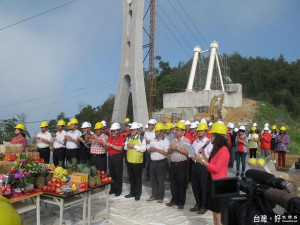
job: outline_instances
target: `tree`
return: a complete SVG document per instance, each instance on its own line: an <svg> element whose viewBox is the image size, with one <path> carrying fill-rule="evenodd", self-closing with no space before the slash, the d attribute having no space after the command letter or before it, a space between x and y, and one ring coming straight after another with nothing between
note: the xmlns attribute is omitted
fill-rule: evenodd
<svg viewBox="0 0 300 225"><path fill-rule="evenodd" d="M0 123L0 141L1 143L4 141L9 141L15 136L14 129L15 131L14 127L19 123L26 125L26 116L23 112L22 114L18 114L17 117L13 117L9 119L2 120ZM24 132L27 137L31 138L30 135L26 129Z"/></svg>

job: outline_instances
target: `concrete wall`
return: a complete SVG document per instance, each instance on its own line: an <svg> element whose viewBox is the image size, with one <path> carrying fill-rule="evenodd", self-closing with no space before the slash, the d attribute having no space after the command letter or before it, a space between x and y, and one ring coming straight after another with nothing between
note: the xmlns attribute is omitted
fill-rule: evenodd
<svg viewBox="0 0 300 225"><path fill-rule="evenodd" d="M209 106L211 100L214 96L224 94L224 102L223 107L232 107L237 108L242 106L242 84L231 84L225 86L225 92L218 90L205 91L193 92L186 92L166 94L163 95L163 108L167 108L190 107L194 107Z"/></svg>

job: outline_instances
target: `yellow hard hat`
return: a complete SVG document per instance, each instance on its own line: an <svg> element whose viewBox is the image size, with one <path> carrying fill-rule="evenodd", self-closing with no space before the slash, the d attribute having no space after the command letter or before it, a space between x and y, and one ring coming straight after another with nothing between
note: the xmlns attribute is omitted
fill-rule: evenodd
<svg viewBox="0 0 300 225"><path fill-rule="evenodd" d="M175 129L180 129L185 130L186 128L185 124L183 122L179 122L175 124Z"/></svg>
<svg viewBox="0 0 300 225"><path fill-rule="evenodd" d="M40 126L41 128L45 127L48 127L48 123L45 121L43 121Z"/></svg>
<svg viewBox="0 0 300 225"><path fill-rule="evenodd" d="M73 124L78 124L78 120L76 118L73 118L73 120L72 118L70 122L71 126Z"/></svg>
<svg viewBox="0 0 300 225"><path fill-rule="evenodd" d="M127 117L125 120L125 123L129 123L130 121L129 117L128 119Z"/></svg>
<svg viewBox="0 0 300 225"><path fill-rule="evenodd" d="M22 124L18 124L13 128L23 130L24 131L25 130L25 126Z"/></svg>
<svg viewBox="0 0 300 225"><path fill-rule="evenodd" d="M248 162L248 164L252 165L250 164L256 164L256 158L250 158Z"/></svg>
<svg viewBox="0 0 300 225"><path fill-rule="evenodd" d="M280 130L285 131L286 131L286 129L283 125L281 128L280 126Z"/></svg>
<svg viewBox="0 0 300 225"><path fill-rule="evenodd" d="M256 127L254 126L250 129L253 131L257 130L256 129Z"/></svg>
<svg viewBox="0 0 300 225"><path fill-rule="evenodd" d="M71 122L69 122L68 121L67 126L70 126L71 124Z"/></svg>
<svg viewBox="0 0 300 225"><path fill-rule="evenodd" d="M174 128L173 127L172 123L168 122L167 124L166 122L165 129L166 130Z"/></svg>
<svg viewBox="0 0 300 225"><path fill-rule="evenodd" d="M197 128L198 131L204 130L208 130L208 127L206 123L200 123Z"/></svg>
<svg viewBox="0 0 300 225"><path fill-rule="evenodd" d="M271 128L272 130L275 129L276 131L277 128L276 124L275 126L274 124Z"/></svg>
<svg viewBox="0 0 300 225"><path fill-rule="evenodd" d="M17 211L14 208L12 204L9 200L4 197L0 196L0 214L1 224L6 225L23 225L22 219L21 218Z"/></svg>
<svg viewBox="0 0 300 225"><path fill-rule="evenodd" d="M61 120L59 120L57 124L57 126L65 126L65 121Z"/></svg>
<svg viewBox="0 0 300 225"><path fill-rule="evenodd" d="M101 122L97 122L95 125L94 130L103 128L103 123Z"/></svg>
<svg viewBox="0 0 300 225"><path fill-rule="evenodd" d="M260 158L258 159L257 159L256 163L259 165L265 165L265 160L261 158Z"/></svg>
<svg viewBox="0 0 300 225"><path fill-rule="evenodd" d="M225 135L227 131L227 128L224 124L220 123L214 123L210 131L210 133L222 134Z"/></svg>
<svg viewBox="0 0 300 225"><path fill-rule="evenodd" d="M154 131L159 131L164 130L164 125L161 123L157 123L155 126Z"/></svg>

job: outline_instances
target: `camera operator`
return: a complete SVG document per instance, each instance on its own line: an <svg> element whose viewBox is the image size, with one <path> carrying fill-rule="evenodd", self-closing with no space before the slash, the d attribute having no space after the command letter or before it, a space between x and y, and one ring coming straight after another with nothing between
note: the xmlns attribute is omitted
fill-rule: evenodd
<svg viewBox="0 0 300 225"><path fill-rule="evenodd" d="M230 154L228 148L228 143L225 137L227 130L226 126L221 123L214 123L210 132L211 134L211 141L213 145L213 149L208 159L203 151L201 154L202 155L196 154L196 160L203 163L207 168L210 173L208 177L207 186L207 208L212 211L213 211L213 215L214 225L221 225L221 206L220 199L212 199L211 184L214 179L226 178L227 176L228 165L230 158Z"/></svg>

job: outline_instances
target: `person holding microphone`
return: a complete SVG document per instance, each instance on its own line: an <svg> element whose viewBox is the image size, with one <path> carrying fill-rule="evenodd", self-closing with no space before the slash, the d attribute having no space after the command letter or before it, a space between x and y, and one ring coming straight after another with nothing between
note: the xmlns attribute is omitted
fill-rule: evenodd
<svg viewBox="0 0 300 225"><path fill-rule="evenodd" d="M221 225L221 204L220 199L213 199L211 190L212 184L212 180L224 178L228 177L227 173L229 160L230 160L230 154L228 148L228 143L225 136L226 136L227 129L225 125L221 123L214 123L210 131L211 135L210 139L213 145L213 148L209 157L206 156L205 152L196 153L196 161L200 162L206 167L209 172L207 183L207 191L206 195L207 199L207 209L212 211L213 215L214 225Z"/></svg>

